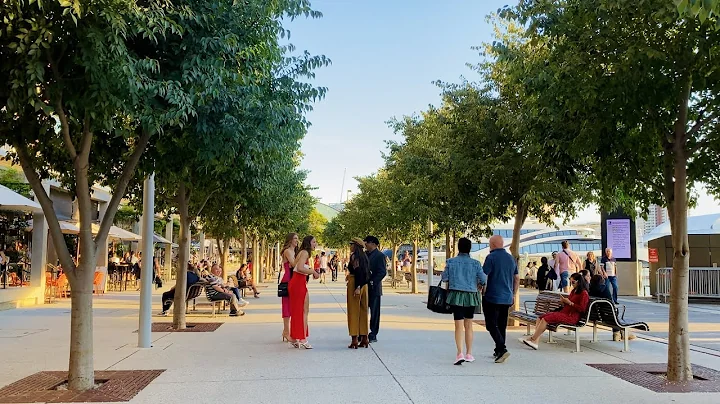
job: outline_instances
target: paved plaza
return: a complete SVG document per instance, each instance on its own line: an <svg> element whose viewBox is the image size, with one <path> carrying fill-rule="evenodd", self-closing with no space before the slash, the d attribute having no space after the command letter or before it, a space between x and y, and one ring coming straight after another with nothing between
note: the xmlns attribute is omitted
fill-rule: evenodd
<svg viewBox="0 0 720 404"><path fill-rule="evenodd" d="M720 393L656 393L621 380L586 365L592 364L665 362L667 345L662 342L667 323L667 306L636 299L622 299L628 306L628 317L647 321L653 331L631 342L632 353L621 353L622 342L612 342L609 330L600 332L601 342L591 344L591 328L582 331L583 353L572 353L573 337L558 332L556 345L541 344L540 351L530 351L516 341L525 331L519 327L508 333L510 358L505 364L495 364L490 357L493 347L486 331L478 325L475 335L475 363L452 366L455 353L451 317L429 312L425 307L426 294L412 295L387 289L383 299L382 326L378 342L369 349L349 350L344 310L345 292L343 283L318 284L310 283L311 300L310 339L316 349L310 351L291 349L281 339L280 300L274 296L274 285L268 285L260 299L252 299L244 317L230 318L225 314L211 319L209 306L203 301L188 317L188 322L225 322L214 333L153 333L154 346L150 349L137 349L138 293L108 293L95 299L95 365L97 370L166 369L130 403L207 403L211 402L294 403L540 403L705 403L720 402ZM69 342L69 300L53 304L0 312L0 387L40 371L67 369ZM708 305L691 305L690 317L694 334L692 360L694 364L720 370L720 307ZM159 310L159 290L153 296L155 314ZM535 292L523 289L522 300L530 300ZM171 317L155 317L153 321L171 321Z"/></svg>

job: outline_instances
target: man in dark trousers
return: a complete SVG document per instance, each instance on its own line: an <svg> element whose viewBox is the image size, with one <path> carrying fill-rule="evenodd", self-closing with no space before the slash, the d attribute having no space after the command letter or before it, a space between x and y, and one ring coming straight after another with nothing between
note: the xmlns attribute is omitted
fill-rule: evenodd
<svg viewBox="0 0 720 404"><path fill-rule="evenodd" d="M175 294L175 285L170 290L163 293L161 298L162 306L162 312L158 314L161 316L168 316L168 311L173 303ZM187 289L189 290L191 286L200 281L200 277L196 274L194 266L192 264L188 263L186 275L187 277Z"/></svg>
<svg viewBox="0 0 720 404"><path fill-rule="evenodd" d="M369 263L369 267L371 275L370 279L369 292L370 326L369 342L373 343L377 342L377 335L379 331L380 321L380 311L382 291L382 281L387 274L386 259L385 255L378 249L379 245L379 240L374 236L367 236L364 240Z"/></svg>
<svg viewBox="0 0 720 404"><path fill-rule="evenodd" d="M514 296L518 293L519 283L519 277L517 265L514 257L507 252L504 247L504 242L501 236L495 235L490 238L489 245L491 251L482 266L487 278L486 287L482 303L486 324L486 328L491 335L496 345L494 351L495 363L503 363L510 355L505 344L509 309L514 301Z"/></svg>

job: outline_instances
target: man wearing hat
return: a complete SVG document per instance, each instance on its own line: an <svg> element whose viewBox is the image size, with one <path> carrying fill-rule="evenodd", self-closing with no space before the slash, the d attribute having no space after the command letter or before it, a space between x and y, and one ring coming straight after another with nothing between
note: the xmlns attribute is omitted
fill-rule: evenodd
<svg viewBox="0 0 720 404"><path fill-rule="evenodd" d="M386 261L386 256L378 249L380 242L375 236L368 236L364 239L366 252L368 257L371 276L370 279L369 296L370 318L370 328L369 341L372 343L377 342L377 335L379 331L380 321L380 310L382 291L382 281L387 274Z"/></svg>

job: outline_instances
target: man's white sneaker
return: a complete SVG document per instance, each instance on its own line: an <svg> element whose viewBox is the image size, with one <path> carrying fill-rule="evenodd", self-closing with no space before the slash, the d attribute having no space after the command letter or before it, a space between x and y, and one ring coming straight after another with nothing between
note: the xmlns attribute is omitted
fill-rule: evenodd
<svg viewBox="0 0 720 404"><path fill-rule="evenodd" d="M243 299L242 298L239 302L240 307L244 307L248 305L249 303L249 302Z"/></svg>

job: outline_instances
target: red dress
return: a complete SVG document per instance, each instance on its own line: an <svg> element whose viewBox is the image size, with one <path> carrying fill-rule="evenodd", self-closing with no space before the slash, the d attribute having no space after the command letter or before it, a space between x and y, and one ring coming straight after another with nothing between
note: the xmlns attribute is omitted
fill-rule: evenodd
<svg viewBox="0 0 720 404"><path fill-rule="evenodd" d="M574 303L574 305L564 305L560 311L543 314L540 317L550 324L576 324L580 319L581 314L586 311L589 303L589 295L587 291L584 291L579 294L575 294L574 289L568 297L570 301Z"/></svg>
<svg viewBox="0 0 720 404"><path fill-rule="evenodd" d="M290 336L292 340L305 340L309 335L309 330L305 327L304 314L304 306L308 290L306 283L307 275L297 272L293 272L290 280L288 284L288 288L290 308Z"/></svg>

